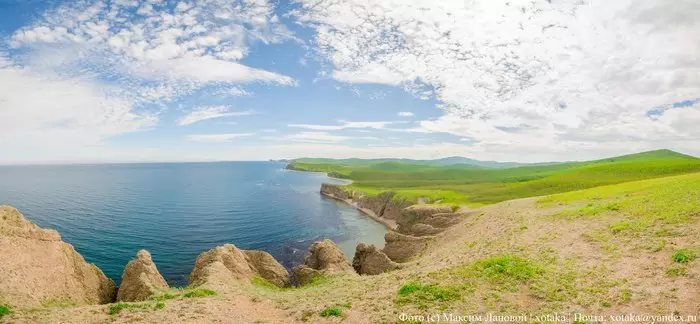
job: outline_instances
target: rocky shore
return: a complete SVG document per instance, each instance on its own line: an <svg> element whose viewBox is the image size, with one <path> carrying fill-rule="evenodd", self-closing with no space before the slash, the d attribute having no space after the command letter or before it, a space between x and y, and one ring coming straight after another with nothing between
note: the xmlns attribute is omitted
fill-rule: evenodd
<svg viewBox="0 0 700 324"><path fill-rule="evenodd" d="M231 244L226 244L204 252L198 256L188 279L188 290L203 287L214 289L259 281L280 288L306 285L315 281L317 277L338 274L375 275L403 268L424 250L435 235L462 219L467 214L447 206L421 204L416 205L389 192L372 197L337 185L323 184L320 190L321 194L340 200L364 212L392 230L385 235L385 247L380 249L373 245L358 244L353 261L349 262L338 247L330 239L311 243L304 263L293 268L291 273L268 253L263 251L242 250ZM88 264L70 244L63 242L57 231L40 228L26 219L18 210L9 206L0 206L0 266L0 304L17 309L26 309L59 302L67 302L77 305L104 304L119 302L142 302L168 295L172 290L159 272L148 251L142 250L125 266L119 288L95 264Z"/></svg>

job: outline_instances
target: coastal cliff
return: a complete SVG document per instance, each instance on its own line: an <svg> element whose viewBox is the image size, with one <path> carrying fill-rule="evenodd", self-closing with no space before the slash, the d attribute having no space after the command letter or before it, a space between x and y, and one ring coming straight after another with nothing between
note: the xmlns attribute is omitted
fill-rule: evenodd
<svg viewBox="0 0 700 324"><path fill-rule="evenodd" d="M15 208L8 206L0 206L0 304L18 307L37 307L43 304L66 300L79 304L96 304L114 302L117 292L115 283L106 277L100 269L93 264L88 264L75 250L72 245L62 241L60 235L54 230L42 229L29 221Z"/></svg>

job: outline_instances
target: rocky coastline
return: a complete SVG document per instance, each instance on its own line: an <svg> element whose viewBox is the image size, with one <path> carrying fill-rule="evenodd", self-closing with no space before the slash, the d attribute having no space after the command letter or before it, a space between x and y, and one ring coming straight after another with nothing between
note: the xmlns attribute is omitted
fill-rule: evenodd
<svg viewBox="0 0 700 324"><path fill-rule="evenodd" d="M435 235L450 227L467 215L466 211L458 211L449 206L415 204L388 192L372 197L340 185L323 184L319 190L322 195L339 200L361 211L388 228L383 249L359 242L352 263L347 260L340 249L330 239L312 243L304 262L289 271L265 251L241 250L231 243L216 247L199 255L188 278L188 289L203 287L211 288L252 283L255 279L280 288L305 285L314 281L316 277L341 273L356 275L376 275L406 267L414 257L420 255ZM50 301L67 300L77 305L106 304L117 302L139 302L165 295L172 290L159 272L148 251L142 249L124 268L121 285L117 286L95 264L88 264L70 244L64 242L55 230L43 229L30 222L14 207L0 205L0 250L5 251L0 256L0 304L22 309L42 306Z"/></svg>

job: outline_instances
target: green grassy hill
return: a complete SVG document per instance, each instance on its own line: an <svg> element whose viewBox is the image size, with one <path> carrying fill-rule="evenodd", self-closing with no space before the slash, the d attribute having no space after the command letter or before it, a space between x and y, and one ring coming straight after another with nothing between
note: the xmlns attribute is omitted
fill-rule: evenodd
<svg viewBox="0 0 700 324"><path fill-rule="evenodd" d="M293 170L326 172L334 176L353 180L352 188L372 195L387 191L393 191L406 198L411 199L426 197L433 201L464 204L475 206L494 203L511 199L559 193L606 185L689 173L700 172L700 159L668 150L658 150L592 161L524 166L500 169L479 167L468 165L450 165L444 166L411 164L394 161L383 161L376 163L359 163L357 159L353 159L354 164L347 164L341 160L334 162L327 160L323 163L293 162L288 167Z"/></svg>

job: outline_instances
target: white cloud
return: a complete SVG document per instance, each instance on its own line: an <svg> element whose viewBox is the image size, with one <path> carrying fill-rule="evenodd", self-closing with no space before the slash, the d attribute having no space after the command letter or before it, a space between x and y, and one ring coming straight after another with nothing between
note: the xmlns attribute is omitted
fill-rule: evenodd
<svg viewBox="0 0 700 324"><path fill-rule="evenodd" d="M326 132L302 132L295 134L291 134L282 136L268 137L261 138L266 140L285 141L298 142L311 143L336 143L349 141L354 140L380 140L376 137L364 136L348 136L336 135L330 134Z"/></svg>
<svg viewBox="0 0 700 324"><path fill-rule="evenodd" d="M684 148L690 140L700 141L700 135L692 126L679 120L695 121L698 107L668 110L666 119L650 120L646 114L649 109L697 97L700 85L700 20L692 18L700 12L700 1L633 0L541 1L520 0L506 1L476 0L465 1L339 0L299 0L303 8L295 13L298 19L316 30L317 52L330 63L330 69L323 72L340 81L355 84L371 83L402 86L405 90L421 98L435 97L446 115L435 120L424 121L415 132L446 132L467 137L489 150L496 150L501 146L509 146L515 159L536 149L558 150L561 146L571 153L580 150L589 150L590 155L601 155L609 151L626 150L631 147L655 147Z"/></svg>
<svg viewBox="0 0 700 324"><path fill-rule="evenodd" d="M387 125L404 123L406 122L400 121L387 121L365 122L355 122L339 121L342 123L339 125L327 125L305 124L291 124L287 125L288 127L309 129L314 130L320 130L329 131L334 130L353 129L360 129L364 128L375 129L384 129Z"/></svg>
<svg viewBox="0 0 700 324"><path fill-rule="evenodd" d="M398 116L403 117L409 117L414 116L414 113L410 112L401 112L397 113Z"/></svg>
<svg viewBox="0 0 700 324"><path fill-rule="evenodd" d="M201 107L193 109L190 113L184 116L177 120L178 125L188 125L196 123L202 121L212 119L236 116L245 116L254 115L255 111L251 110L239 111L229 111L229 107L225 106L214 106L210 107Z"/></svg>
<svg viewBox="0 0 700 324"><path fill-rule="evenodd" d="M89 78L73 79L14 65L7 59L0 55L0 119L4 125L0 129L0 136L5 157L9 158L34 155L43 150L74 150L86 146L100 145L104 139L123 134L145 130L155 125L158 120L158 112L151 112L144 110L137 111L134 107L139 105L140 100L127 93L120 87Z"/></svg>
<svg viewBox="0 0 700 324"><path fill-rule="evenodd" d="M238 138L252 136L256 134L250 133L229 133L227 134L198 134L188 135L188 139L192 141L201 142L226 142L230 140Z"/></svg>

